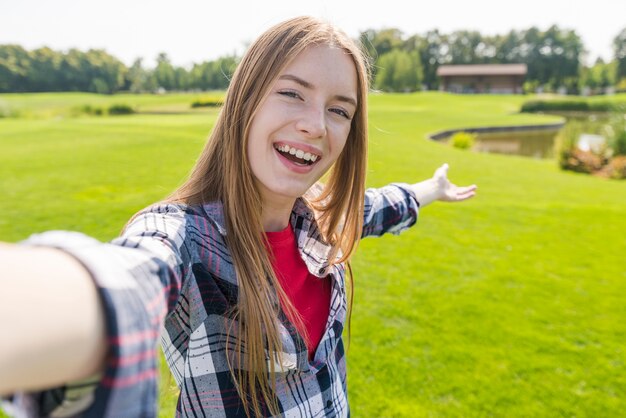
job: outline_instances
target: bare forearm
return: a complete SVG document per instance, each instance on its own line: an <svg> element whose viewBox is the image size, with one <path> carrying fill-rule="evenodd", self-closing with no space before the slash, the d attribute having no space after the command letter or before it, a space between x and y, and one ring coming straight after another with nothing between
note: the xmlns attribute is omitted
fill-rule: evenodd
<svg viewBox="0 0 626 418"><path fill-rule="evenodd" d="M58 250L45 248L37 248L0 244L0 328L2 335L0 339L0 395L20 390L31 390L44 388L87 377L103 369L106 349L104 312L94 283L86 270L72 257Z"/></svg>
<svg viewBox="0 0 626 418"><path fill-rule="evenodd" d="M433 179L429 179L424 181L410 185L421 208L422 208L437 200L439 200L441 196L441 190Z"/></svg>

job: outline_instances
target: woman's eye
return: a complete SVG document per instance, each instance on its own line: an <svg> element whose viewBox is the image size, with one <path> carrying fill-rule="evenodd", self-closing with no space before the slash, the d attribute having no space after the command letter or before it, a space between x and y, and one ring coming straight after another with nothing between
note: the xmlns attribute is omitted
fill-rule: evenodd
<svg viewBox="0 0 626 418"><path fill-rule="evenodd" d="M281 95L288 97L300 99L301 98L299 94L297 92L293 91L279 91L278 93Z"/></svg>
<svg viewBox="0 0 626 418"><path fill-rule="evenodd" d="M351 120L349 113L344 110L340 108L331 108L330 111L344 117L345 118L349 120L350 118Z"/></svg>

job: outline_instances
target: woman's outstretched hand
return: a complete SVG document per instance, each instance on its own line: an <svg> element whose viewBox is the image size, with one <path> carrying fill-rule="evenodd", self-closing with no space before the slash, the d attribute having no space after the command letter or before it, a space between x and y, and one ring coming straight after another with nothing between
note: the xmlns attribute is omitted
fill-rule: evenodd
<svg viewBox="0 0 626 418"><path fill-rule="evenodd" d="M451 202L463 201L472 197L476 194L477 186L475 185L460 187L452 183L448 178L448 173L449 165L446 163L436 170L432 178L412 185L412 188L421 207L425 206L437 200Z"/></svg>
<svg viewBox="0 0 626 418"><path fill-rule="evenodd" d="M452 202L462 201L473 197L476 193L477 186L475 185L460 187L450 182L447 176L449 165L445 163L435 171L433 178L439 192L439 196L436 200Z"/></svg>

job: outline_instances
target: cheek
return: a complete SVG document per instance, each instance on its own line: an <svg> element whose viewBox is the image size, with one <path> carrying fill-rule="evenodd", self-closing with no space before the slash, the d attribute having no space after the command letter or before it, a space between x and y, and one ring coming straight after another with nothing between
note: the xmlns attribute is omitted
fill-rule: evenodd
<svg viewBox="0 0 626 418"><path fill-rule="evenodd" d="M350 132L350 127L346 128L340 129L338 134L336 135L335 140L332 144L333 148L332 152L338 157L343 151L348 140Z"/></svg>

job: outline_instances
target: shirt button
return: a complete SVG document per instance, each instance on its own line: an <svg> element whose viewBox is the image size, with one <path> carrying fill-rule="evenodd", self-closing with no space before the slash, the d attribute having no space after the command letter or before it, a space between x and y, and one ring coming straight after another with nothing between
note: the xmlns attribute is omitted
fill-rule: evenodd
<svg viewBox="0 0 626 418"><path fill-rule="evenodd" d="M328 400L330 401L327 401L326 406L326 408L330 408L332 405L332 401Z"/></svg>

